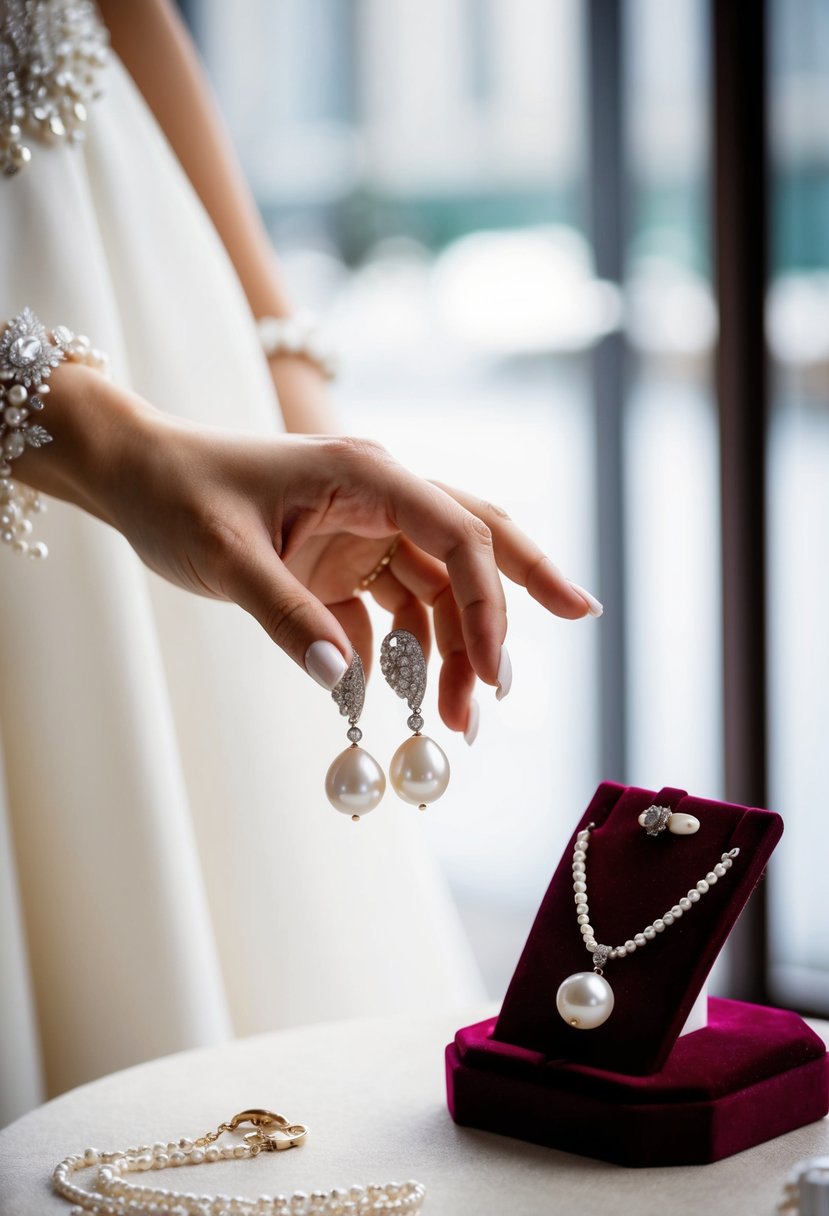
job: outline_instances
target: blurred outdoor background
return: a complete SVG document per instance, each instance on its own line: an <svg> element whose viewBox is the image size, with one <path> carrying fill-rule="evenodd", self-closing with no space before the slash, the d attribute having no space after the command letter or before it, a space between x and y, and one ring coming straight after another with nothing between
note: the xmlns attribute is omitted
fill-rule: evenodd
<svg viewBox="0 0 829 1216"><path fill-rule="evenodd" d="M572 577L605 600L603 620L552 624L538 606L512 595L509 643L515 674L512 696L501 706L483 689L481 734L473 750L447 744L456 774L450 796L423 820L454 891L493 997L502 993L560 851L599 780L605 777L658 789L666 783L712 798L725 797L719 425L713 375L718 316L712 273L712 74L708 0L618 0L623 107L616 274L596 262L605 171L590 107L603 103L594 54L591 77L587 0L192 0L182 4L297 300L322 314L345 358L337 395L347 431L376 437L418 472L479 491L507 509ZM770 281L765 310L772 382L766 452L768 656L768 805L785 815L787 828L770 873L767 975L771 998L829 1012L829 936L824 891L829 821L822 799L829 716L829 399L829 7L824 0L768 0L767 90L770 149ZM597 403L597 351L619 351L618 428L608 430ZM426 728L447 743L434 710Z"/></svg>

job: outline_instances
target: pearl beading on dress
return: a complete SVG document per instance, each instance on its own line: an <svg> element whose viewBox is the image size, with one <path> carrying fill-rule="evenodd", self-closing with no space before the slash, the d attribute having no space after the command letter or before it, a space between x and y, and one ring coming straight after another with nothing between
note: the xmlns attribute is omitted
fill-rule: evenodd
<svg viewBox="0 0 829 1216"><path fill-rule="evenodd" d="M7 177L16 174L30 162L32 153L25 139L32 136L47 143L65 142L76 143L83 139L89 104L100 95L100 75L108 60L108 34L98 15L95 4L85 0L5 0L0 7L0 169Z"/></svg>
<svg viewBox="0 0 829 1216"><path fill-rule="evenodd" d="M589 918L587 887L586 860L591 830L596 825L590 825L577 834L572 863L574 897L577 911L577 921L587 949L592 954L594 966L599 970L607 960L623 958L644 946L689 911L719 880L725 876L740 852L738 847L722 854L718 863L670 909L621 945L612 947L599 944Z"/></svg>
<svg viewBox="0 0 829 1216"><path fill-rule="evenodd" d="M107 357L92 346L86 335L76 335L62 325L48 333L31 309L25 307L7 326L0 337L0 541L9 546L14 554L42 560L49 554L44 542L31 543L32 523L31 516L45 511L45 505L37 492L12 480L11 461L23 454L27 447L39 448L51 442L53 437L35 418L44 408L44 399L50 391L47 381L54 369L63 361L79 362L103 372L107 366Z"/></svg>
<svg viewBox="0 0 829 1216"><path fill-rule="evenodd" d="M54 1191L74 1205L70 1216L92 1213L96 1216L370 1216L387 1216L419 1213L425 1197L425 1186L414 1180L310 1192L295 1191L292 1195L262 1195L255 1199L224 1195L209 1196L142 1185L128 1181L128 1174L258 1156L262 1148L245 1144L201 1147L198 1141L186 1139L104 1153L90 1147L82 1154L69 1155L56 1166L52 1177ZM74 1173L97 1167L93 1186L85 1189L72 1180Z"/></svg>

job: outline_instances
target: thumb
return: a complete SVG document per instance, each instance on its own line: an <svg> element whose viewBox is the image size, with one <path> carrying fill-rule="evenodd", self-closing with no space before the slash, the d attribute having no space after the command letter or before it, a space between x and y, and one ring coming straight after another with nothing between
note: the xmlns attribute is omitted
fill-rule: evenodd
<svg viewBox="0 0 829 1216"><path fill-rule="evenodd" d="M334 615L288 570L266 538L249 548L244 564L237 566L232 578L225 580L227 589L233 599L256 619L275 643L322 686L330 690L334 688L348 669L352 659L352 647L344 630Z"/></svg>

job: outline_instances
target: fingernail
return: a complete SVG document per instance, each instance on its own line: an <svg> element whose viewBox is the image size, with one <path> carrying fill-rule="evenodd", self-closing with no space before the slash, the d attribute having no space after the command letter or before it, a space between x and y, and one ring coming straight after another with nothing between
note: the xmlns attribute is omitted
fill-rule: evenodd
<svg viewBox="0 0 829 1216"><path fill-rule="evenodd" d="M305 656L305 666L308 673L317 683L330 691L334 689L348 670L348 665L339 650L331 643L327 641L321 640L313 643L308 647Z"/></svg>
<svg viewBox="0 0 829 1216"><path fill-rule="evenodd" d="M501 649L497 675L496 698L499 701L503 700L508 694L511 688L512 680L512 667L508 651L504 645Z"/></svg>
<svg viewBox="0 0 829 1216"><path fill-rule="evenodd" d="M575 592L582 597L587 605L589 615L595 618L600 617L603 613L603 605L590 593L582 587L571 580L567 580Z"/></svg>
<svg viewBox="0 0 829 1216"><path fill-rule="evenodd" d="M471 747L477 736L479 727L480 715L480 708L477 700L473 698L470 702L467 723L464 733L464 738L467 745Z"/></svg>

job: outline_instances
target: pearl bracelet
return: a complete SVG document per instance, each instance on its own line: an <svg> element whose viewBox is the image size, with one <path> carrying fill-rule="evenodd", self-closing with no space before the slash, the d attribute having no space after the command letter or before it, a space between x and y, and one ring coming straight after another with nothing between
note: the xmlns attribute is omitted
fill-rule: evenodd
<svg viewBox="0 0 829 1216"><path fill-rule="evenodd" d="M285 354L303 357L316 366L327 379L334 379L338 370L338 359L326 339L316 317L309 311L304 309L286 317L265 316L257 320L257 328L264 352L268 359Z"/></svg>
<svg viewBox="0 0 829 1216"><path fill-rule="evenodd" d="M262 1195L255 1199L174 1191L127 1182L126 1174L233 1159L250 1159L264 1152L281 1151L304 1143L308 1129L302 1124L293 1124L274 1112L256 1109L243 1111L204 1136L104 1153L92 1148L65 1158L55 1168L52 1179L55 1192L73 1204L72 1216L83 1216L84 1211L100 1216L214 1216L387 1216L420 1213L426 1190L420 1182L357 1185L308 1194L299 1190L290 1195ZM241 1123L251 1123L255 1130L244 1135L245 1142L220 1147L214 1143L223 1133L235 1131ZM93 1189L83 1189L70 1179L76 1172L97 1167Z"/></svg>
<svg viewBox="0 0 829 1216"><path fill-rule="evenodd" d="M44 409L44 399L51 389L46 382L54 369L64 360L83 363L100 371L106 371L107 357L91 346L88 337L73 334L67 327L59 326L48 333L33 311L25 307L7 326L0 339L0 540L18 555L41 559L47 557L48 549L43 542L29 542L33 527L30 516L45 511L45 503L35 491L12 480L11 461L22 455L27 447L39 448L52 441L52 435L32 417Z"/></svg>

